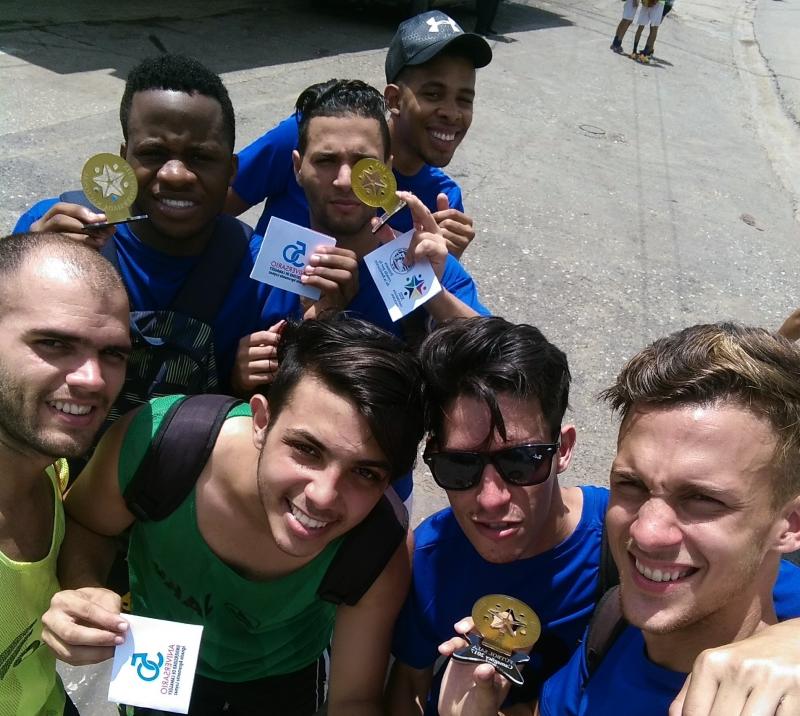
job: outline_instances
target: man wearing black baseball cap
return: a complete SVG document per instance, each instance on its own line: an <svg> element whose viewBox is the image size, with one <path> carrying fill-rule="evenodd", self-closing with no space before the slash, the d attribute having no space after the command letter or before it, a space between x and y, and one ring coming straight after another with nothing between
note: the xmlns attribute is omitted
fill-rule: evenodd
<svg viewBox="0 0 800 716"><path fill-rule="evenodd" d="M458 259L475 235L472 219L465 214L460 186L440 168L448 164L471 124L475 91L475 69L488 65L493 56L489 44L479 35L467 33L450 17L439 11L430 11L401 22L387 53L385 98L391 113L389 120L393 166L399 189L413 192L433 213L453 255ZM238 174L229 192L226 210L236 215L267 198L267 202L255 231L263 233L271 217L275 216L300 224L308 224L308 212L303 193L294 180L291 168L291 152L297 148L298 118L292 115L240 152ZM406 208L389 222L398 231L412 229L410 212ZM317 86L324 93L328 82Z"/></svg>

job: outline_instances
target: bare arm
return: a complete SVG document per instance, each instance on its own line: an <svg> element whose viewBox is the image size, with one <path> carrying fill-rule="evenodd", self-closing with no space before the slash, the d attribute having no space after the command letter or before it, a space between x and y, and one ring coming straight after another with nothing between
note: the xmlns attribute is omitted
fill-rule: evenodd
<svg viewBox="0 0 800 716"><path fill-rule="evenodd" d="M338 608L333 638L330 683L328 695L328 716L378 716L383 713L383 690L394 623L405 598L410 581L411 557L413 550L413 535L409 532L406 543L400 545L380 576L360 601L353 607L343 605Z"/></svg>
<svg viewBox="0 0 800 716"><path fill-rule="evenodd" d="M103 438L93 457L65 498L65 507L69 517L65 538L59 558L59 576L62 586L69 587L53 596L49 610L43 615L42 639L60 659L74 665L97 663L111 657L115 646L122 643L127 624L120 616L120 596L103 587L115 552L113 537L125 530L135 519L128 511L118 485L118 462L121 443L130 421L130 416L125 416L114 425Z"/></svg>
<svg viewBox="0 0 800 716"><path fill-rule="evenodd" d="M800 713L800 619L794 619L767 627L750 637L724 646L702 652L695 661L692 671L679 695L670 707L669 716L707 716L711 714L768 716Z"/></svg>
<svg viewBox="0 0 800 716"><path fill-rule="evenodd" d="M387 713L391 716L422 716L425 706L433 675L433 667L422 669L417 669L396 660L391 669L386 694Z"/></svg>
<svg viewBox="0 0 800 716"><path fill-rule="evenodd" d="M233 216L237 216L249 209L252 206L246 201L236 192L232 186L229 186L227 192L226 201L223 210L226 214Z"/></svg>

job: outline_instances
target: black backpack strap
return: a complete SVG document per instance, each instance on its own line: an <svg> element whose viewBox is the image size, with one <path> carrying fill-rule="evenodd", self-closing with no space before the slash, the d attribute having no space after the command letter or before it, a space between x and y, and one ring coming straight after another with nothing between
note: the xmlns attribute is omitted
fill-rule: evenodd
<svg viewBox="0 0 800 716"><path fill-rule="evenodd" d="M608 590L601 598L596 606L587 630L586 641L586 662L588 674L588 680L592 678L602 660L627 625L626 621L622 613L619 584Z"/></svg>
<svg viewBox="0 0 800 716"><path fill-rule="evenodd" d="M214 233L206 249L189 275L170 306L171 311L194 317L208 324L212 324L228 292L243 258L248 250L252 229L235 218L223 214L217 217Z"/></svg>
<svg viewBox="0 0 800 716"><path fill-rule="evenodd" d="M598 601L604 597L613 587L619 584L619 576L617 568L610 551L605 523L605 519L602 528L600 562L599 568L597 597Z"/></svg>
<svg viewBox="0 0 800 716"><path fill-rule="evenodd" d="M317 591L317 595L323 600L338 604L355 605L379 576L399 546L405 539L408 527L408 516L405 505L390 487L365 519L348 533L331 563Z"/></svg>
<svg viewBox="0 0 800 716"><path fill-rule="evenodd" d="M228 396L205 394L185 397L175 402L166 413L139 467L123 494L128 508L140 521L159 521L171 514L185 499L192 489L211 453L223 424L230 410L242 401Z"/></svg>

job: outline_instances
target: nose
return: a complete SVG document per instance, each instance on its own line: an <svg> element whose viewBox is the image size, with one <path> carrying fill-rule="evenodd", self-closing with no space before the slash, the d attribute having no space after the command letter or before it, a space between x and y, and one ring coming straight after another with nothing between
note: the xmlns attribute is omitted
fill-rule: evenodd
<svg viewBox="0 0 800 716"><path fill-rule="evenodd" d="M351 188L351 168L349 164L344 163L340 166L336 177L334 180L334 186L345 189Z"/></svg>
<svg viewBox="0 0 800 716"><path fill-rule="evenodd" d="M66 376L66 383L71 387L79 388L88 391L95 392L101 390L105 385L105 381L98 356L97 355L87 356L78 362Z"/></svg>
<svg viewBox="0 0 800 716"><path fill-rule="evenodd" d="M655 552L666 547L671 547L680 543L682 536L677 517L673 508L665 501L659 498L650 498L640 506L636 518L630 528L630 536L638 546L645 550Z"/></svg>
<svg viewBox="0 0 800 716"><path fill-rule="evenodd" d="M158 179L166 183L173 184L183 184L192 181L195 177L194 173L187 167L183 161L175 158L166 161L162 164L158 172Z"/></svg>
<svg viewBox="0 0 800 716"><path fill-rule="evenodd" d="M485 466L479 486L479 491L477 495L477 502L481 509L487 512L496 511L504 507L509 503L511 496L509 487L496 470L493 465L490 464Z"/></svg>
<svg viewBox="0 0 800 716"><path fill-rule="evenodd" d="M334 510L339 500L342 476L340 470L333 468L318 471L305 487L305 494L308 504L319 513L323 513L327 510Z"/></svg>
<svg viewBox="0 0 800 716"><path fill-rule="evenodd" d="M437 110L438 114L443 118L451 122L454 122L461 118L461 108L454 97L445 99L438 105Z"/></svg>

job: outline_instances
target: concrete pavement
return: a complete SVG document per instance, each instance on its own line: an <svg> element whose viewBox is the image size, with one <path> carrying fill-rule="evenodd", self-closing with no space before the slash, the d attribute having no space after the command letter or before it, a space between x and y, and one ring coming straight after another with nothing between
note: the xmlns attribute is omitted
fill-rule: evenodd
<svg viewBox="0 0 800 716"><path fill-rule="evenodd" d="M797 304L798 223L794 219L800 188L796 180L798 128L785 114L800 70L800 58L789 50L799 0L679 0L659 32L655 63L645 67L607 50L622 4L608 0L529 0L501 4L496 25L505 37L494 43L495 61L479 73L475 122L449 170L462 185L468 210L475 218L479 236L464 258L490 308L510 319L534 323L569 354L575 382L569 419L578 424L579 448L565 481L604 483L613 450L615 423L595 398L629 355L660 334L699 321L734 319L775 327ZM212 5L191 2L112 4L45 0L39 3L4 2L0 15L0 231L10 230L17 215L35 200L76 186L83 161L94 152L115 150L121 139L116 115L125 73L142 57L164 49L196 54L224 76L237 110L237 147L242 147L289 113L301 88L329 77L359 76L381 87L383 58L397 18L385 12L321 11L298 1L219 0ZM444 503L443 495L421 470L415 498L415 522ZM104 678L72 671L67 680L94 679L95 690L81 686L85 714L111 714L103 700ZM475 20L464 11L452 12L468 28Z"/></svg>

